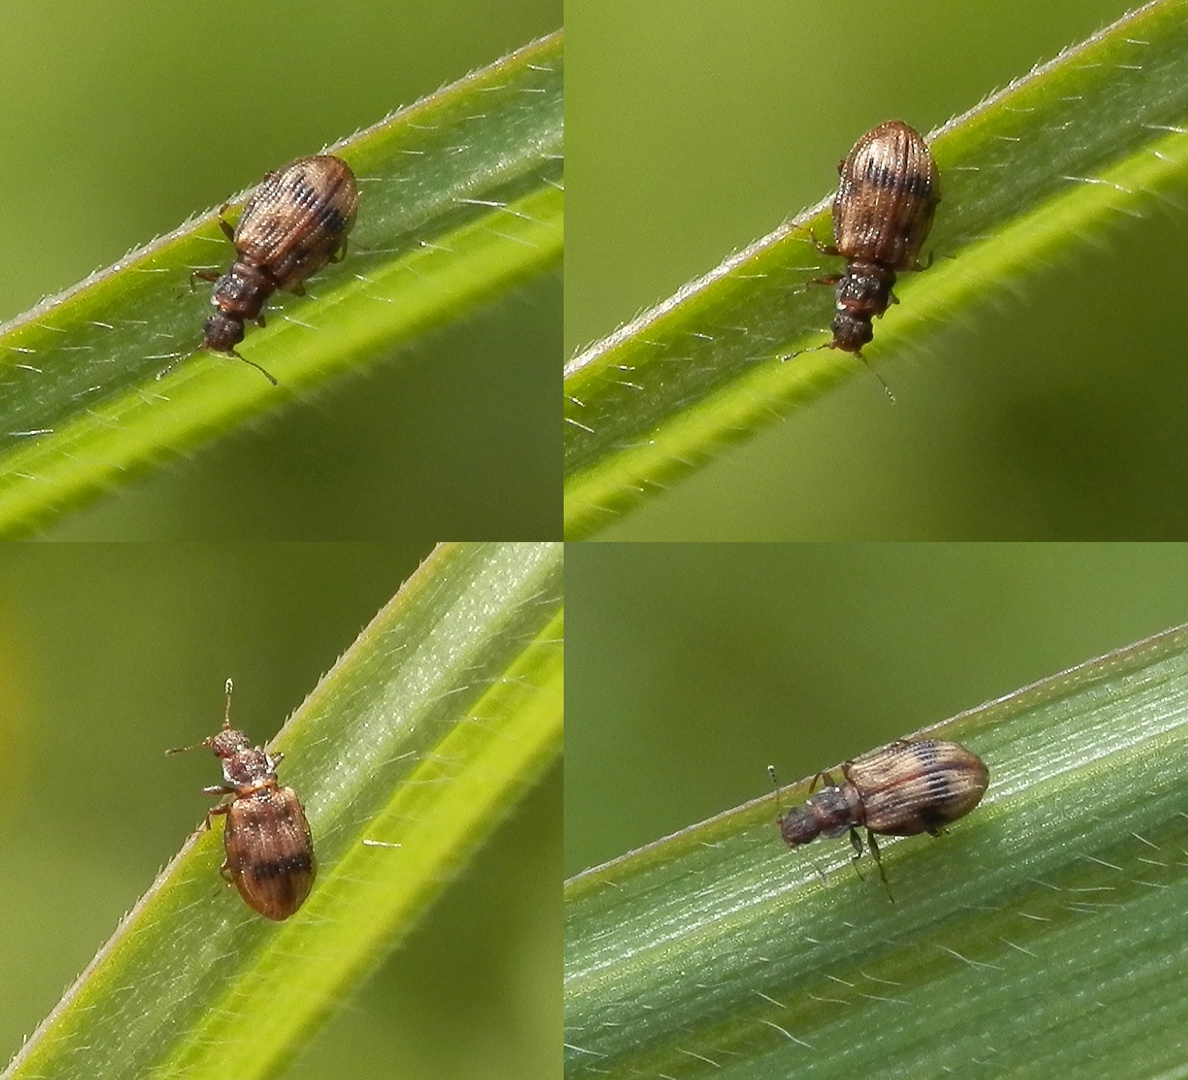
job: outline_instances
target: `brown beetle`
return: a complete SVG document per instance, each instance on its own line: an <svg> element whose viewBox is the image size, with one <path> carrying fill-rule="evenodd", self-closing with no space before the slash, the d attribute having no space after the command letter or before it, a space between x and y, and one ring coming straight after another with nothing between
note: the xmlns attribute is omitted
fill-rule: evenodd
<svg viewBox="0 0 1188 1080"><path fill-rule="evenodd" d="M170 754L207 746L222 762L224 784L203 788L205 795L234 795L232 800L212 808L206 815L205 827L209 829L214 815L226 815L224 842L226 857L219 872L237 887L242 898L252 909L271 920L282 921L294 913L308 896L317 872L311 834L301 803L291 788L279 786L275 771L285 755L270 755L261 748L251 748L246 734L230 727L232 680L226 680L226 712L221 732L193 746L169 750Z"/></svg>
<svg viewBox="0 0 1188 1080"><path fill-rule="evenodd" d="M267 174L245 207L234 230L220 214L220 226L236 247L237 259L221 278L203 273L196 276L215 281L211 302L217 310L204 322L202 347L243 358L234 348L244 337L244 322L253 319L264 325L261 309L277 288L299 295L304 292L303 282L329 261L337 261L345 255L347 236L355 221L358 197L356 179L347 164L333 155L319 155L298 159L279 171ZM275 384L277 380L259 368Z"/></svg>
<svg viewBox="0 0 1188 1080"><path fill-rule="evenodd" d="M979 757L956 742L933 739L899 740L842 764L843 782L839 785L828 772L816 775L809 791L822 779L828 785L800 806L778 816L782 837L791 848L811 841L819 836L836 837L849 832L856 863L864 848L857 828L866 827L868 845L886 884L875 835L906 836L927 832L935 836L943 826L969 813L980 801L988 786L988 769Z"/></svg>
<svg viewBox="0 0 1188 1080"><path fill-rule="evenodd" d="M833 337L827 347L861 355L861 348L873 339L872 317L881 316L894 299L893 292L897 271L926 269L917 262L920 250L930 230L939 195L937 169L922 135L901 121L887 121L863 135L838 167L841 179L832 209L834 244L831 248L813 241L822 253L847 258L846 272L815 279L816 283L837 285L835 316L831 326Z"/></svg>

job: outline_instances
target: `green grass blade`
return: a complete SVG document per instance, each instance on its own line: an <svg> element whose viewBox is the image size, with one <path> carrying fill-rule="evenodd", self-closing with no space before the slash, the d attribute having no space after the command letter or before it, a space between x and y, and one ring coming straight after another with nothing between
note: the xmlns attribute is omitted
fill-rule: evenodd
<svg viewBox="0 0 1188 1080"><path fill-rule="evenodd" d="M370 624L288 723L275 744L287 754L281 777L303 797L315 839L320 869L314 889L299 913L278 925L253 914L219 879L220 827L193 836L6 1071L5 1078L224 1077L250 1078L274 1075L409 929L560 751L562 718L562 546L558 544L442 545Z"/></svg>
<svg viewBox="0 0 1188 1080"><path fill-rule="evenodd" d="M926 336L931 328L973 310L1004 283L1023 278L1038 262L1183 187L1188 170L1188 22L1184 0L1157 0L1036 70L937 132L934 144L943 197L930 243L939 258L926 273L904 276L897 291L904 301L878 325L869 356L873 364ZM587 536L781 413L817 399L844 378L867 375L851 357L828 350L807 353L786 364L777 359L824 343L832 300L830 290L806 283L838 265L815 252L802 225L828 237L827 199L774 231L573 359L566 370L566 536Z"/></svg>
<svg viewBox="0 0 1188 1080"><path fill-rule="evenodd" d="M573 878L566 890L566 1078L642 1076L745 1078L979 1076L1091 1079L1180 1074L1188 1001L1177 989L1183 961L1184 890L1188 883L1184 764L1188 757L1188 628L1176 628L963 714L939 729L975 749L990 765L991 787L982 805L942 836L885 840L881 848L895 903L869 868L861 880L848 868L849 844L842 838L789 852L776 833L771 795ZM806 796L807 781L784 793L788 801Z"/></svg>
<svg viewBox="0 0 1188 1080"><path fill-rule="evenodd" d="M11 537L149 468L165 455L187 453L215 435L276 408L341 374L376 361L426 331L465 316L477 306L560 265L562 242L562 39L559 31L438 92L335 147L360 179L360 211L346 260L311 279L306 297L279 296L267 309L268 327L250 329L241 351L280 379L278 388L240 362L195 352L210 290L188 293L192 270L225 268L232 250L209 212L0 329L0 537ZM171 362L177 365L164 379L155 378Z"/></svg>

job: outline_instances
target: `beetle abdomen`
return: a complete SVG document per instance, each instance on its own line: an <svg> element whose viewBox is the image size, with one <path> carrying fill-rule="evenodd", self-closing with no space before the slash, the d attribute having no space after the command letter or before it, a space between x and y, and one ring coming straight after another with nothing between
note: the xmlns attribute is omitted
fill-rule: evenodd
<svg viewBox="0 0 1188 1080"><path fill-rule="evenodd" d="M928 234L939 197L936 167L925 141L914 129L900 121L889 121L867 132L856 143L839 169L841 178L833 206L833 224L836 249L849 260L877 262L897 271L915 266L921 247Z"/></svg>
<svg viewBox="0 0 1188 1080"><path fill-rule="evenodd" d="M944 825L966 814L980 801L988 786L988 770L979 757L959 744L945 740L925 739L895 742L858 758L844 766L845 777L860 790L864 807L866 827L878 834L904 836L936 831Z"/></svg>
<svg viewBox="0 0 1188 1080"><path fill-rule="evenodd" d="M234 242L241 259L265 269L280 289L292 289L326 263L341 249L356 217L357 187L353 173L343 161L328 154L296 160L278 172L267 175L246 206L235 231Z"/></svg>
<svg viewBox="0 0 1188 1080"><path fill-rule="evenodd" d="M316 873L311 834L300 802L291 788L279 787L259 791L235 800L228 808L224 840L228 869L243 899L251 908L267 918L279 921L287 918L299 908L311 890Z"/></svg>

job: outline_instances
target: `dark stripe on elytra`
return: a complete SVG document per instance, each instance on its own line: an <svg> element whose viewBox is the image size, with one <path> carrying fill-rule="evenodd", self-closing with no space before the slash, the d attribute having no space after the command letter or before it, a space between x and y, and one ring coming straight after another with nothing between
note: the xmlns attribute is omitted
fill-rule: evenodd
<svg viewBox="0 0 1188 1080"><path fill-rule="evenodd" d="M347 218L331 204L327 203L315 209L315 219L320 227L329 233L336 235L343 233L347 226Z"/></svg>
<svg viewBox="0 0 1188 1080"><path fill-rule="evenodd" d="M299 175L293 179L291 191L294 204L300 208L309 211L318 227L336 234L344 232L347 225L347 218L335 207L336 197L343 186L343 182L337 182L331 191L323 194L317 191L309 184L304 175Z"/></svg>
<svg viewBox="0 0 1188 1080"><path fill-rule="evenodd" d="M325 191L318 191L304 173L298 173L292 178L291 189L292 193L303 201L311 204L317 201L333 201L345 184L345 178L335 179L332 187Z"/></svg>
<svg viewBox="0 0 1188 1080"><path fill-rule="evenodd" d="M944 808L953 797L953 790L948 776L943 770L927 773L927 786L929 795L928 804L933 807Z"/></svg>
<svg viewBox="0 0 1188 1080"><path fill-rule="evenodd" d="M249 868L244 868L244 872L254 878L273 878L298 874L307 874L311 871L312 862L309 855L303 853L273 860L263 860L253 861Z"/></svg>
<svg viewBox="0 0 1188 1080"><path fill-rule="evenodd" d="M919 813L920 819L928 832L935 832L950 822L948 816L932 807L921 807Z"/></svg>
<svg viewBox="0 0 1188 1080"><path fill-rule="evenodd" d="M322 195L311 185L304 174L298 173L293 177L290 188L290 193L294 202L301 207L310 208L316 207L322 199Z"/></svg>
<svg viewBox="0 0 1188 1080"><path fill-rule="evenodd" d="M913 755L918 759L924 761L927 766L931 766L935 764L939 756L939 748L936 742L921 742L908 744L912 747Z"/></svg>
<svg viewBox="0 0 1188 1080"><path fill-rule="evenodd" d="M917 195L925 195L931 190L931 181L928 172L918 170L907 172L899 168L890 167L875 159L869 159L865 170L859 180L876 187Z"/></svg>

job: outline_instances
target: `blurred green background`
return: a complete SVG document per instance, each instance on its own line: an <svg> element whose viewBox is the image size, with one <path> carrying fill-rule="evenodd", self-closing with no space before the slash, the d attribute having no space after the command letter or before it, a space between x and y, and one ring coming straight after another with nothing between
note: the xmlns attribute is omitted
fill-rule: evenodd
<svg viewBox="0 0 1188 1080"><path fill-rule="evenodd" d="M6 924L0 943L0 1064L16 1051L195 827L210 803L200 788L218 781L218 765L208 753L166 758L165 748L195 743L221 723L224 678L235 678L235 722L260 743L267 740L431 549L428 544L223 544L215 545L5 545L0 548L0 867L0 905ZM561 931L557 889L561 843L561 769L555 767L406 941L284 1075L292 1080L396 1076L410 1080L550 1080L559 1074ZM211 864L212 891L221 893L216 865ZM234 893L222 893L213 902L240 903Z"/></svg>
<svg viewBox="0 0 1188 1080"><path fill-rule="evenodd" d="M576 544L566 551L566 661L565 872L568 876L749 800L772 793L765 766L775 764L782 783L792 782L1093 657L1188 620L1188 544L1032 544ZM773 799L771 844L779 846Z"/></svg>
<svg viewBox="0 0 1188 1080"><path fill-rule="evenodd" d="M877 382L862 372L823 400L770 427L603 534L603 539L941 539L1178 538L1188 534L1188 438L1183 286L1188 280L1188 196L1181 206L1150 204L1138 220L1122 215L1105 235L1084 236L1056 265L1036 265L1032 276L989 289L986 302L955 325L940 326L915 351L878 366L899 400L891 406ZM997 0L992 4L955 4L942 0L840 6L793 0L738 0L729 4L679 0L571 0L567 5L567 222L566 355L600 337L837 187L836 165L861 132L888 118L903 118L925 132L1128 11L1128 0Z"/></svg>
<svg viewBox="0 0 1188 1080"><path fill-rule="evenodd" d="M0 6L0 124L0 201L10 209L0 245L0 320L7 319L257 181L266 171L339 139L561 25L561 0L404 0L342 0L333 4L295 0L280 5L119 0L64 5L15 0ZM54 539L527 539L559 535L561 282L556 274L417 344L363 376L345 381L71 518L47 535Z"/></svg>

